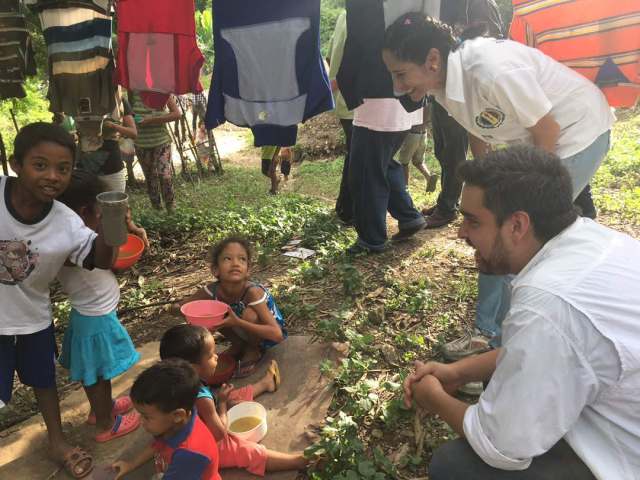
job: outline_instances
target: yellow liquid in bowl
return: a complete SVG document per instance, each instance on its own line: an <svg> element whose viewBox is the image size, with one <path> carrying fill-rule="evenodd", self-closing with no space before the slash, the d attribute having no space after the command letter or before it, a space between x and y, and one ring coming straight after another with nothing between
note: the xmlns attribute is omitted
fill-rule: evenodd
<svg viewBox="0 0 640 480"><path fill-rule="evenodd" d="M240 433L246 432L251 430L256 427L260 424L262 420L257 417L242 417L235 420L230 424L229 429L231 432Z"/></svg>

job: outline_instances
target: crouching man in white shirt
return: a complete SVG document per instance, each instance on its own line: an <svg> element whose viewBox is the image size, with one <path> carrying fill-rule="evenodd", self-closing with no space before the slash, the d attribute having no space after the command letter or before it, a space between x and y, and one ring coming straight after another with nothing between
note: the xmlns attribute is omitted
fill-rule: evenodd
<svg viewBox="0 0 640 480"><path fill-rule="evenodd" d="M517 479L590 479L623 480L640 479L640 242L575 214L572 203L571 178L555 156L532 147L515 147L494 152L483 159L464 164L458 172L465 183L460 206L464 219L458 235L475 249L476 264L483 273L513 274L511 307L503 325L503 348L446 365L435 362L416 362L416 371L404 382L405 401L409 407L412 402L444 419L462 438L448 442L435 451L429 470L431 480ZM452 396L457 387L471 381L490 381L476 405L469 405Z"/></svg>

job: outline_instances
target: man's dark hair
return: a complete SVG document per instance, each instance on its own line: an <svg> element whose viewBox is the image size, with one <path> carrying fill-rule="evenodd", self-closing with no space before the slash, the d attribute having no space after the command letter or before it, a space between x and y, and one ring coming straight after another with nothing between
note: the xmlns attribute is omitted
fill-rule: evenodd
<svg viewBox="0 0 640 480"><path fill-rule="evenodd" d="M75 162L76 145L73 136L60 126L52 123L42 122L36 122L25 126L21 129L15 137L13 155L18 164L22 164L25 156L31 149L42 143L47 142L55 143L61 146L69 149Z"/></svg>
<svg viewBox="0 0 640 480"><path fill-rule="evenodd" d="M56 199L63 203L76 212L77 212L83 207L87 207L93 211L97 201L96 196L105 191L105 187L101 180L94 174L81 170L73 170L71 178L68 188Z"/></svg>
<svg viewBox="0 0 640 480"><path fill-rule="evenodd" d="M136 379L131 389L130 395L133 402L137 404L154 406L164 413L168 413L181 408L187 411L191 411L195 402L200 386L200 380L195 371L187 361L180 359L167 359L157 363L140 374Z"/></svg>
<svg viewBox="0 0 640 480"><path fill-rule="evenodd" d="M231 236L225 238L216 244L212 247L209 253L209 261L213 267L218 265L219 258L224 250L228 245L236 243L241 245L246 252L247 256L247 260L250 265L251 261L252 255L251 246L249 242L246 238L239 236Z"/></svg>
<svg viewBox="0 0 640 480"><path fill-rule="evenodd" d="M208 333L206 329L202 327L188 324L182 324L173 327L166 331L162 337L160 344L160 359L177 358L182 359L193 364L198 364L202 357L205 341Z"/></svg>
<svg viewBox="0 0 640 480"><path fill-rule="evenodd" d="M558 234L576 220L577 216L573 203L572 183L569 174L556 155L547 152L537 147L522 145L494 151L481 159L463 163L458 170L458 177L467 184L479 187L484 191L483 205L494 214L498 225L502 224L510 215L517 211L524 211L529 215L536 237L544 243Z"/></svg>

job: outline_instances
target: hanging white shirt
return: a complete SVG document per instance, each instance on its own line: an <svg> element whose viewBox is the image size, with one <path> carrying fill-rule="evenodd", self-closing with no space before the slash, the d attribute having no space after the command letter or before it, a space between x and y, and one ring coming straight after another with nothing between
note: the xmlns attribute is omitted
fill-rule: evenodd
<svg viewBox="0 0 640 480"><path fill-rule="evenodd" d="M533 457L543 454L563 437L599 480L631 480L640 478L640 242L586 219L580 219L546 244L514 279L511 308L503 324L503 348L498 358L495 372L477 404L467 409L464 419L465 436L476 453L489 465L506 470L522 470L528 468Z"/></svg>
<svg viewBox="0 0 640 480"><path fill-rule="evenodd" d="M611 128L615 118L604 96L595 84L538 50L509 40L498 40L491 38L477 38L463 42L459 48L449 54L445 89L431 92L435 98L464 128L475 136L491 144L533 143L531 134L527 129L532 127L545 115L550 114L559 125L560 133L556 146L556 154L561 158L567 158L585 149L601 135Z"/></svg>

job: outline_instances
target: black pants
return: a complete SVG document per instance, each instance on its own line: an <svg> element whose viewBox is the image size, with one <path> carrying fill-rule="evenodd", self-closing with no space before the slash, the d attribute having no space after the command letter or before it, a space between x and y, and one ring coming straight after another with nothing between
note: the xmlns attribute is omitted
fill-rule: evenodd
<svg viewBox="0 0 640 480"><path fill-rule="evenodd" d="M574 204L580 207L580 212L581 216L590 218L595 220L597 213L592 197L590 185L587 185L580 193L575 199Z"/></svg>
<svg viewBox="0 0 640 480"><path fill-rule="evenodd" d="M399 230L408 230L423 225L425 221L422 215L415 207L407 189L402 166L392 159L402 144L408 132L388 132L374 131L364 127L353 126L348 178L353 203L354 225L358 235L357 244L368 249L380 251L384 249L387 238L386 211L397 221Z"/></svg>
<svg viewBox="0 0 640 480"><path fill-rule="evenodd" d="M335 210L338 217L343 221L350 224L353 220L353 203L350 191L348 179L350 153L353 122L351 119L340 119L340 123L344 132L346 141L346 148L338 197L336 201Z"/></svg>
<svg viewBox="0 0 640 480"><path fill-rule="evenodd" d="M433 100L431 107L432 133L434 144L434 153L441 167L441 191L437 200L437 209L444 214L451 214L457 210L462 184L457 178L456 173L458 166L466 160L468 148L468 138L466 130L450 116L446 110L439 104Z"/></svg>
<svg viewBox="0 0 640 480"><path fill-rule="evenodd" d="M473 450L465 439L457 439L445 443L435 451L429 467L429 475L431 480L571 480L595 480L594 476L588 468L565 441L561 440L547 452L533 459L532 463L526 470L516 471L501 470L492 467L485 463Z"/></svg>

